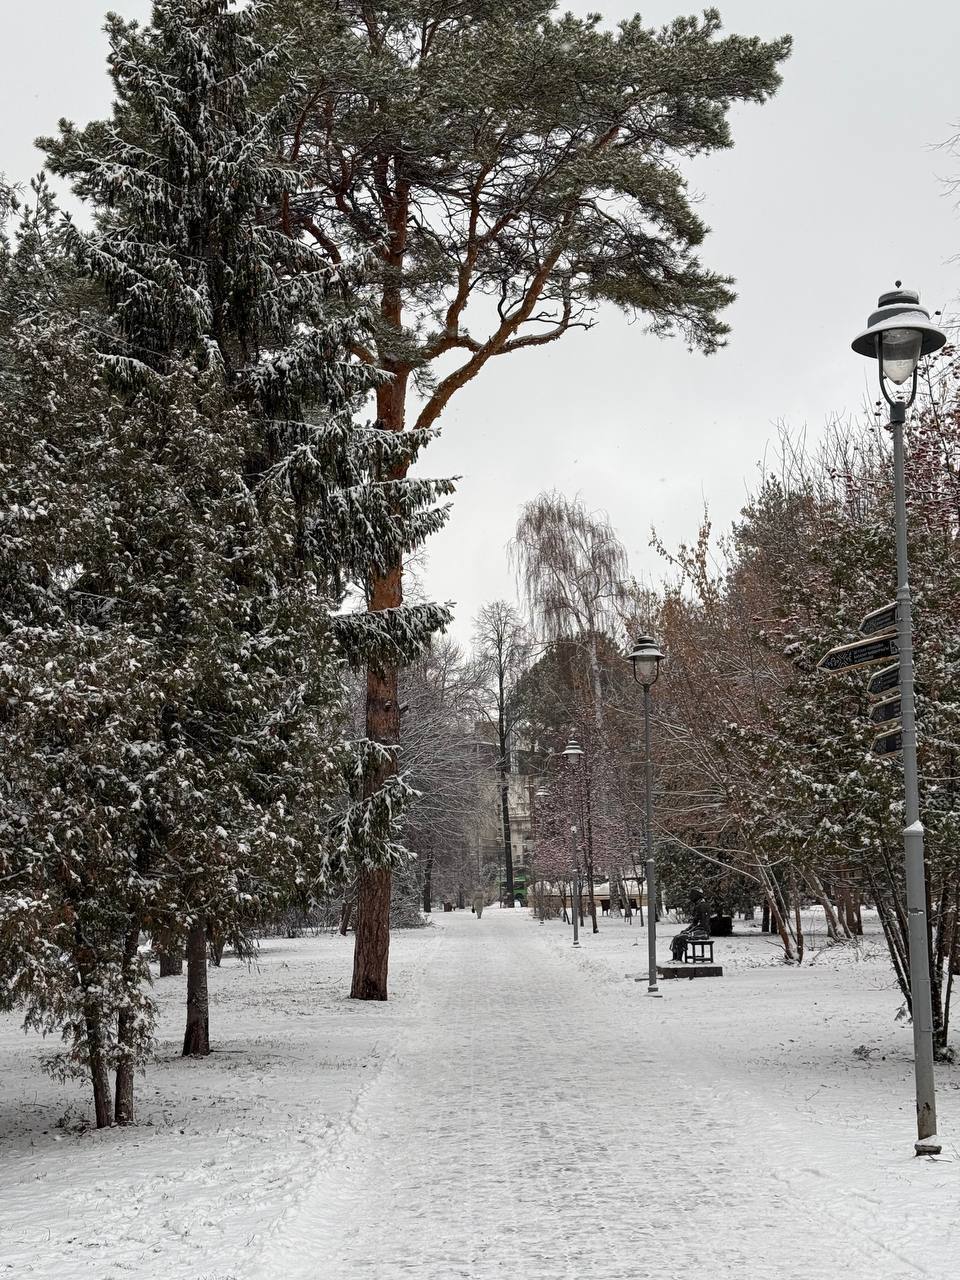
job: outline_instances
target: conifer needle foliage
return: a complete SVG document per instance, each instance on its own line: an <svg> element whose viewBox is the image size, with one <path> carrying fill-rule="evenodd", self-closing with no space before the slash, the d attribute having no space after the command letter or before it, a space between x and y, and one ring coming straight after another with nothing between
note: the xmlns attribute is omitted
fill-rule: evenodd
<svg viewBox="0 0 960 1280"><path fill-rule="evenodd" d="M16 236L0 253L0 403L7 430L0 446L0 727L6 764L0 819L0 976L30 1024L65 1036L57 1068L92 1075L98 1124L133 1119L132 1076L149 1049L152 1022L141 936L175 938L206 928L240 945L260 912L293 894L318 895L360 861L381 866L401 859L397 825L410 788L394 771L372 795L357 783L382 747L345 740L342 671L348 663L410 660L446 615L429 604L386 619L341 611L349 586L363 588L385 555L404 554L444 520L434 500L450 486L394 482L398 451L412 459L424 437L387 445L361 421L364 401L380 375L350 354L366 323L342 277L314 248L283 232L275 212L299 180L277 159L296 90L286 49L258 44L263 5L235 8L225 0L157 0L148 26L108 17L113 116L81 128L62 120L57 137L42 140L52 172L67 178L94 216L91 230L59 215L45 181L38 180ZM106 1086L110 1068L117 1072L115 1109Z"/></svg>

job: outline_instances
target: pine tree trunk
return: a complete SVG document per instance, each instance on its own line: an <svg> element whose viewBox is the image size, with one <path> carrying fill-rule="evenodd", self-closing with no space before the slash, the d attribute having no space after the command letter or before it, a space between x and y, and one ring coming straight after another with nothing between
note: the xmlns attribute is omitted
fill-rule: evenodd
<svg viewBox="0 0 960 1280"><path fill-rule="evenodd" d="M206 1056L210 1053L209 1034L209 1008L207 978L207 947L205 922L202 916L191 925L187 940L187 1017L182 1056Z"/></svg>
<svg viewBox="0 0 960 1280"><path fill-rule="evenodd" d="M211 927L209 931L208 943L210 960L217 969L221 966L223 951L224 953L226 938L222 931Z"/></svg>
<svg viewBox="0 0 960 1280"><path fill-rule="evenodd" d="M125 1125L134 1123L134 1088L135 1054L133 1041L135 1028L135 1007L125 1005L118 1013L117 1038L118 1057L116 1070L114 1115L116 1124ZM135 971L139 938L139 927L137 923L129 929L125 942L123 960L123 981L128 992L132 990L135 980Z"/></svg>
<svg viewBox="0 0 960 1280"><path fill-rule="evenodd" d="M391 876L389 869L372 869L361 867L358 874L354 960L351 997L366 1000L386 1000L390 933ZM395 666L371 667L367 670L366 712L366 731L369 739L392 748L398 744L400 723L398 693L398 671ZM385 430L403 430L403 400L407 379L395 376L394 381L377 389L378 415ZM400 607L403 603L402 564L398 561L385 575L373 581L369 607L371 612ZM369 794L375 793L396 768L393 758L366 780Z"/></svg>
<svg viewBox="0 0 960 1280"><path fill-rule="evenodd" d="M390 929L391 873L389 869L361 870L356 905L356 925L353 979L350 994L351 998L366 1000L387 1000L387 990Z"/></svg>

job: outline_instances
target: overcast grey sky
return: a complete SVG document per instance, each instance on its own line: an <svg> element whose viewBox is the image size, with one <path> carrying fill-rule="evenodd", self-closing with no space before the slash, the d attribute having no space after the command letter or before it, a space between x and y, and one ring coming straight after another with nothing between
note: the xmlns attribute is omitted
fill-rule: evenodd
<svg viewBox="0 0 960 1280"><path fill-rule="evenodd" d="M705 501L718 528L735 518L778 423L816 435L828 417L854 412L875 395L866 365L848 347L880 292L900 277L932 309L954 310L960 286L960 220L942 180L960 174L960 157L938 149L960 121L956 68L960 52L960 3L934 0L915 9L899 0L729 0L719 4L726 29L769 37L790 31L796 43L779 93L767 106L738 109L734 118L735 148L696 164L691 176L711 231L701 254L710 267L736 276L739 299L726 315L734 329L728 348L713 357L688 354L681 343L657 341L611 309L590 332L570 334L555 345L496 360L452 402L442 421L443 433L425 458L432 473L463 475L451 524L432 544L427 583L437 598L457 601L456 636L467 640L472 616L485 600L514 593L505 553L521 503L546 487L580 493L589 507L607 510L640 576L660 577L660 561L649 546L651 525L669 545L694 535ZM147 16L149 0L0 0L0 172L23 179L39 166L31 141L64 114L80 122L104 113L109 104L101 14L110 6L129 16ZM668 0L638 5L620 0L563 5L583 14L598 9L611 23L638 10L651 26L703 6Z"/></svg>

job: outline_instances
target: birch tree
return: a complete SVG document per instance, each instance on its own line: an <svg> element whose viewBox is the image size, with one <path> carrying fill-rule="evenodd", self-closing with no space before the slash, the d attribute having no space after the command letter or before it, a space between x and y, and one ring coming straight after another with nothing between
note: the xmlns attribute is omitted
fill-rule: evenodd
<svg viewBox="0 0 960 1280"><path fill-rule="evenodd" d="M515 901L513 849L509 794L509 779L511 772L511 754L515 744L515 734L522 718L522 704L518 696L518 685L529 664L531 645L517 608L500 599L483 606L474 623L474 661L478 687L477 709L481 718L495 733L501 828L504 853L505 889L508 907L513 909Z"/></svg>
<svg viewBox="0 0 960 1280"><path fill-rule="evenodd" d="M599 646L604 636L617 635L629 597L628 582L629 570L625 551L606 517L586 510L581 501L556 493L543 493L523 507L510 550L535 633L546 642L572 641L585 658L589 681L587 696L596 761L605 756L607 751ZM593 929L598 929L593 891L593 851L592 825L585 830L587 868ZM605 816L609 798L588 786L590 812Z"/></svg>

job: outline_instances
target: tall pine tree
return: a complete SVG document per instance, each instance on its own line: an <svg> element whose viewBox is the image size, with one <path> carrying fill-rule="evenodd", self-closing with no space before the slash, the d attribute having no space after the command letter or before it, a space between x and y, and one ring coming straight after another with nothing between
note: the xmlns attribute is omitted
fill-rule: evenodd
<svg viewBox="0 0 960 1280"><path fill-rule="evenodd" d="M572 329L591 325L602 301L644 318L659 335L681 334L691 346L714 351L728 331L719 314L733 299L730 279L704 266L698 254L707 230L689 197L683 172L686 159L732 145L729 111L736 102L763 102L776 90L791 41L722 34L717 9L652 30L636 15L605 31L598 15L558 14L556 0L451 0L279 0L263 12L266 21L289 33L302 82L299 107L286 136L285 155L308 179L300 197L283 201L284 225L304 234L331 263L363 262L362 291L374 310L371 332L356 352L392 374L378 389L377 419L386 432L433 428L457 394L493 362L560 340ZM385 991L389 875L377 871L361 878L353 992L380 999ZM397 741L398 670L388 665L368 673L367 732L385 744ZM392 611L403 605L403 565L394 558L372 583L371 608Z"/></svg>

